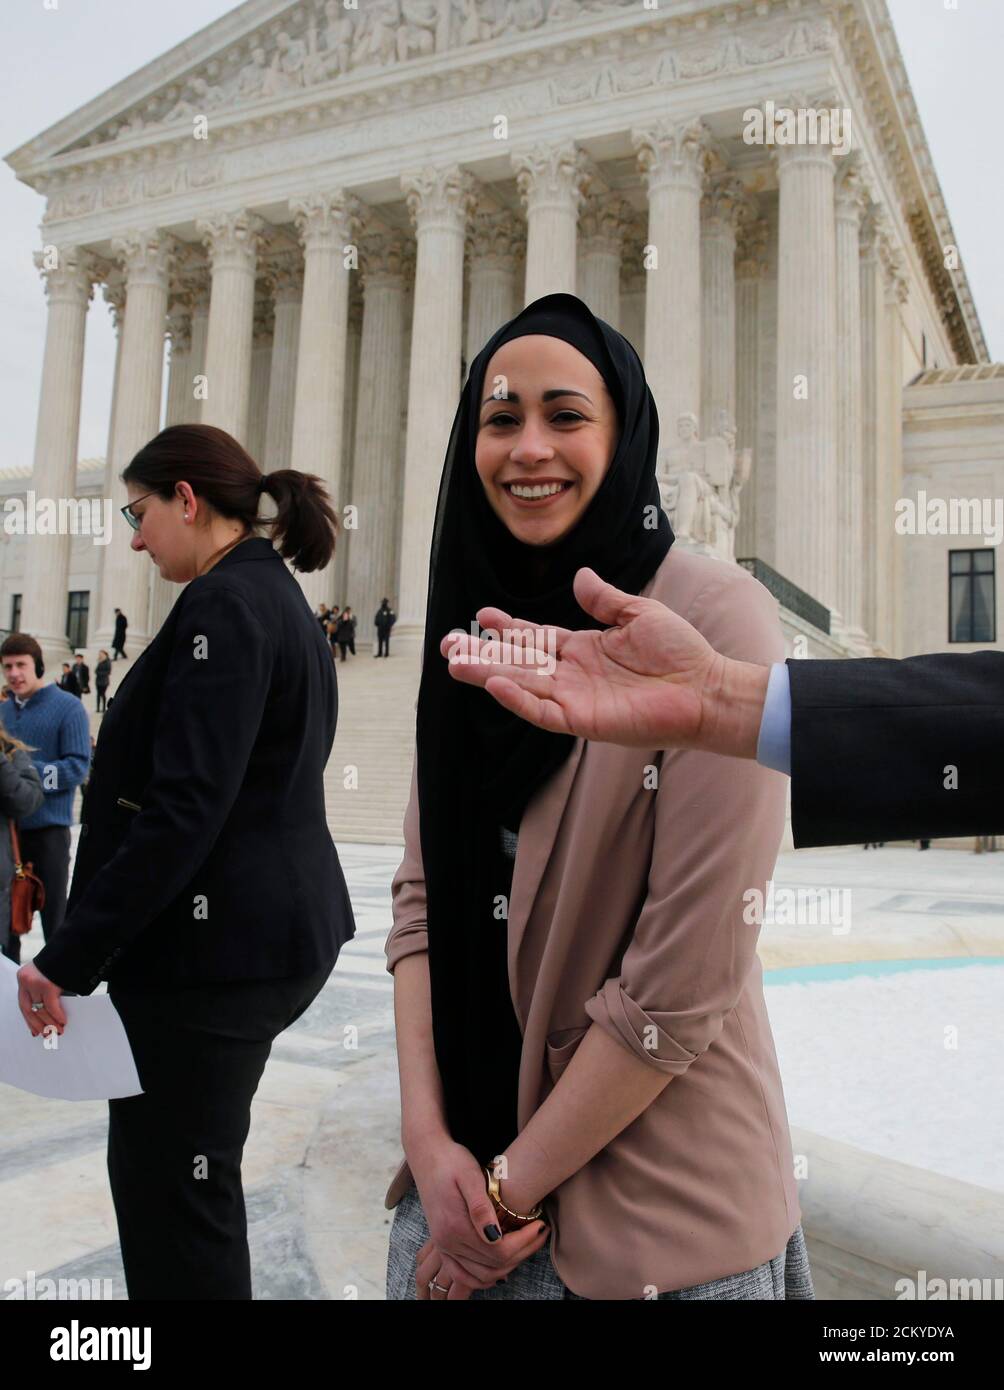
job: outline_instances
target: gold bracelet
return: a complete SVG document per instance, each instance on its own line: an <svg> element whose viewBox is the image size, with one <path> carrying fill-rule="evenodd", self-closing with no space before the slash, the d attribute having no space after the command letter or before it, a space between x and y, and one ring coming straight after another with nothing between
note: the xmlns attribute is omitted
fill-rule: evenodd
<svg viewBox="0 0 1004 1390"><path fill-rule="evenodd" d="M525 1214L517 1212L507 1207L501 1199L499 1181L487 1166L483 1169L487 1178L487 1188L489 1196L496 1208L511 1220L520 1225L524 1225L543 1216L543 1207L539 1202L531 1212Z"/></svg>

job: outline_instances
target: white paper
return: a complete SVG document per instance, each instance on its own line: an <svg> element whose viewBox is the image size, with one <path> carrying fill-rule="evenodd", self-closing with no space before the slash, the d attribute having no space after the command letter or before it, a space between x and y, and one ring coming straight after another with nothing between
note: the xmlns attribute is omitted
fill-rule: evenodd
<svg viewBox="0 0 1004 1390"><path fill-rule="evenodd" d="M0 954L0 1081L37 1095L70 1100L118 1099L143 1093L124 1026L108 995L60 997L67 1021L62 1035L33 1036L18 1005L17 965Z"/></svg>

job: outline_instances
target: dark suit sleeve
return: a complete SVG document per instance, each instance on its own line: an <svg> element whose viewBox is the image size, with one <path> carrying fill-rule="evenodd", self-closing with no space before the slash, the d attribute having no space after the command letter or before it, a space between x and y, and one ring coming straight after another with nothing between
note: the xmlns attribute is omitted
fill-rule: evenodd
<svg viewBox="0 0 1004 1390"><path fill-rule="evenodd" d="M34 958L38 969L60 986L86 995L97 985L114 958L170 904L209 855L241 787L265 709L273 667L273 648L265 629L240 595L217 585L186 593L167 669L159 716L153 731L152 776L143 793L142 805L116 854L101 868L53 938Z"/></svg>
<svg viewBox="0 0 1004 1390"><path fill-rule="evenodd" d="M1004 652L981 652L969 654L934 654L903 659L787 660L792 704L791 747L792 832L795 848L849 843L989 834L1004 831L1004 802L1000 791L1004 774Z"/></svg>

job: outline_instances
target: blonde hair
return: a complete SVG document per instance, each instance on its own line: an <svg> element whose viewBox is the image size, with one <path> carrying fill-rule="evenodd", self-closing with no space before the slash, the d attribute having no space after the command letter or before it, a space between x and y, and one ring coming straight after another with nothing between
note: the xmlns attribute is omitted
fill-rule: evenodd
<svg viewBox="0 0 1004 1390"><path fill-rule="evenodd" d="M29 745L7 731L1 720L0 723L0 750L10 761L17 750L29 754L34 750L34 746Z"/></svg>

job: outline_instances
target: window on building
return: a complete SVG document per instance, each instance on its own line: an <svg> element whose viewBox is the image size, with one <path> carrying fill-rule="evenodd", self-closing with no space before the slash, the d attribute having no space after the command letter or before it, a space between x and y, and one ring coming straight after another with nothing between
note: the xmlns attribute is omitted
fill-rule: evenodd
<svg viewBox="0 0 1004 1390"><path fill-rule="evenodd" d="M67 623L66 630L69 643L72 650L82 649L86 646L88 625L89 605L89 591L70 591L68 600Z"/></svg>
<svg viewBox="0 0 1004 1390"><path fill-rule="evenodd" d="M20 630L20 620L22 600L22 595L19 593L12 595L11 606L10 630L13 632Z"/></svg>
<svg viewBox="0 0 1004 1390"><path fill-rule="evenodd" d="M974 550L949 551L949 642L994 642L996 637L995 576L995 552L991 547Z"/></svg>

